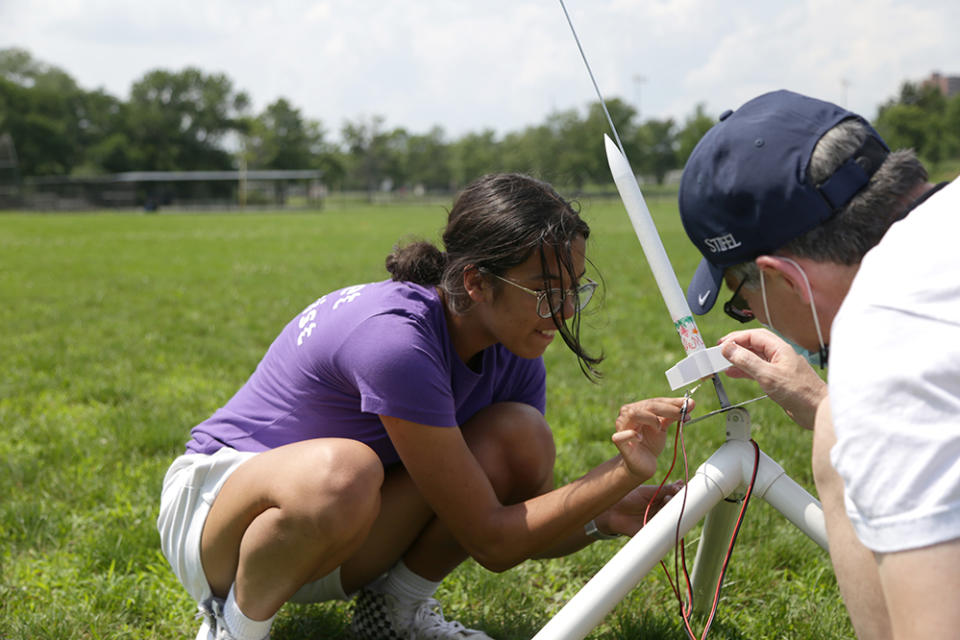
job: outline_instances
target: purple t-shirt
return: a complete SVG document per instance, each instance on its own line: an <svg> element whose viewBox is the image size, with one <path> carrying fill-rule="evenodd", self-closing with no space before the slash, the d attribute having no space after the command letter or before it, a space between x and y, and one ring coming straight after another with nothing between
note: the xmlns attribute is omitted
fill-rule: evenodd
<svg viewBox="0 0 960 640"><path fill-rule="evenodd" d="M435 289L406 282L383 281L344 288L324 296L307 307L283 329L246 383L223 407L193 429L186 451L210 454L227 445L241 451L263 451L294 442L323 437L340 437L358 440L373 448L386 466L399 458L378 416L382 414L440 428L461 425L482 408L501 401L519 401L545 412L545 369L541 358L524 360L497 343L483 351L479 373L470 369L456 354L449 335L443 307Z"/></svg>

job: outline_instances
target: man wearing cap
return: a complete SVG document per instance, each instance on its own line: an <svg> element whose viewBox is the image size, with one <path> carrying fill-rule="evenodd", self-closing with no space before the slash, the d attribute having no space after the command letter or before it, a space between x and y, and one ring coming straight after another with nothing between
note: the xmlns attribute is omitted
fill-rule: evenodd
<svg viewBox="0 0 960 640"><path fill-rule="evenodd" d="M703 315L713 307L724 282L734 293L722 308L741 322L757 319L784 339L767 330L736 331L722 338L723 354L734 366L729 375L754 378L802 427L813 428L813 471L825 514L832 561L855 630L860 638L923 638L960 636L960 401L960 180L933 186L912 150L891 151L865 119L835 105L783 90L759 96L721 118L694 149L684 171L678 200L685 230L704 257L686 293L693 312ZM829 353L831 363L827 385L785 339L824 367Z"/></svg>

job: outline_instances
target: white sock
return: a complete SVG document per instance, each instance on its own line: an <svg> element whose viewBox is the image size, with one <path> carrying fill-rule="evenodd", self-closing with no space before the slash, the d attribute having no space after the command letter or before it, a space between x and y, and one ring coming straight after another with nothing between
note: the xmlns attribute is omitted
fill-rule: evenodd
<svg viewBox="0 0 960 640"><path fill-rule="evenodd" d="M380 586L383 591L396 597L401 604L416 605L430 597L436 592L441 583L432 581L424 578L411 571L401 559L388 573Z"/></svg>
<svg viewBox="0 0 960 640"><path fill-rule="evenodd" d="M232 585L224 606L224 619L227 629L236 640L264 640L268 635L275 615L264 621L256 621L249 618L240 610L235 597L235 585Z"/></svg>

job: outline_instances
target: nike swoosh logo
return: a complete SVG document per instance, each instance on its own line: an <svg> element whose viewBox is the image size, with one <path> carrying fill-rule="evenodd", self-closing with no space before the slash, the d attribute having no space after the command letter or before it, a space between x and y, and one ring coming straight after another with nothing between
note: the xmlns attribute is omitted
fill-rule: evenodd
<svg viewBox="0 0 960 640"><path fill-rule="evenodd" d="M702 294L703 295L698 296L698 302L700 306L704 305L711 292L711 290L707 290L707 291Z"/></svg>

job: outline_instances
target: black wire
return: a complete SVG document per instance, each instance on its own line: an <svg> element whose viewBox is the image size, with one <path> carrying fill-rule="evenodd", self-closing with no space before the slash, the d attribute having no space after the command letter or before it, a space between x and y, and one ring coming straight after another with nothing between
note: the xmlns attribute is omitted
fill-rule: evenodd
<svg viewBox="0 0 960 640"><path fill-rule="evenodd" d="M692 629L691 620L693 609L693 601L692 586L686 564L684 539L680 537L682 519L685 508L689 477L683 432L684 421L689 397L692 392L688 392L681 410L675 441L673 460L667 474L668 478L675 465L678 449L683 451L684 471L684 493L675 533L674 564L674 573L677 577L675 585L664 562L660 563L663 568L669 583L678 601L681 617L684 623L684 629L690 640L698 640ZM731 536L718 579L710 612L699 640L705 640L719 607L720 594L725 576L733 551L754 487L759 467L760 451L758 444L751 438L750 442L754 448L754 463L749 483ZM679 590L680 580L680 570L678 564L678 550L680 564L683 568L683 573L687 588L688 603L684 602ZM667 482L665 477L661 486Z"/></svg>
<svg viewBox="0 0 960 640"><path fill-rule="evenodd" d="M702 635L701 640L705 639L708 631L713 621L718 609L721 588L729 562L732 556L734 545L741 527L748 504L754 487L759 465L760 453L758 444L751 437L750 441L755 450L755 459L750 482L735 526L721 570L718 580L711 612L709 616Z"/></svg>

